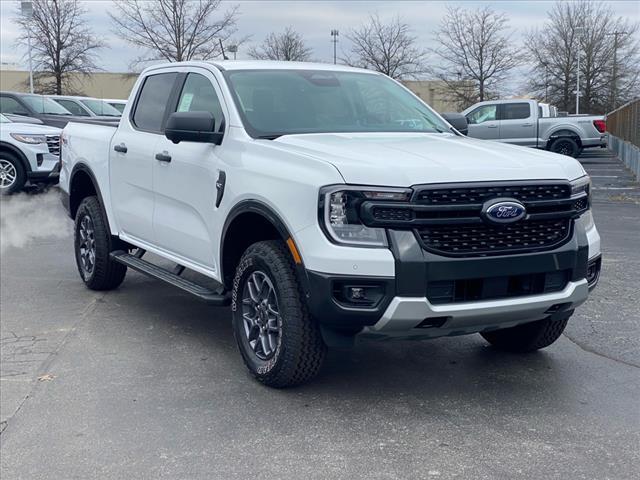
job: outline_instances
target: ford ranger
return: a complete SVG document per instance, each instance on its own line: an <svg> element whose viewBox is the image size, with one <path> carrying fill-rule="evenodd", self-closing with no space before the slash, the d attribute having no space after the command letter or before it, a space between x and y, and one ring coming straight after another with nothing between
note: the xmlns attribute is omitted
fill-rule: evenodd
<svg viewBox="0 0 640 480"><path fill-rule="evenodd" d="M62 133L61 185L64 205L75 222L75 257L80 276L89 289L104 290L118 288L129 268L176 286L212 304L231 305L233 331L244 362L255 378L268 386L283 387L304 382L318 373L328 346L350 346L356 337L376 339L420 339L478 333L497 348L526 353L549 346L560 336L576 307L583 303L598 280L600 268L600 240L590 211L590 179L577 161L566 156L464 137L410 91L382 74L353 68L310 63L225 61L175 63L149 67L138 78L119 125L70 122Z"/></svg>
<svg viewBox="0 0 640 480"><path fill-rule="evenodd" d="M468 135L475 138L498 141L523 146L549 150L553 152L576 157L586 148L602 147L606 146L606 124L603 116L592 116L584 115L559 117L550 115L550 105L539 104L536 100L516 99L512 100L495 100L476 103L462 112L468 120Z"/></svg>

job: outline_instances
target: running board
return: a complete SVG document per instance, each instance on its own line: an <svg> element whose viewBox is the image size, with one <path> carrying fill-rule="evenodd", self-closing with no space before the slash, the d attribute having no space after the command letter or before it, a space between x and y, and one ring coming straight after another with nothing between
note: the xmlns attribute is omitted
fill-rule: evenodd
<svg viewBox="0 0 640 480"><path fill-rule="evenodd" d="M113 260L146 275L163 281L181 289L203 300L209 304L219 306L230 305L230 296L218 293L184 278L163 268L141 259L122 250L111 252L110 256Z"/></svg>

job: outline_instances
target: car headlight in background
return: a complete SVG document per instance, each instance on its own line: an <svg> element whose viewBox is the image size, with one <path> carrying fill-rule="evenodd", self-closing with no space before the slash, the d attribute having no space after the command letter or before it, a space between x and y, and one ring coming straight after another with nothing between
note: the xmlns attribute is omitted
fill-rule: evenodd
<svg viewBox="0 0 640 480"><path fill-rule="evenodd" d="M46 143L46 136L42 135L34 135L24 134L10 133L11 137L20 142L28 144L37 144Z"/></svg>
<svg viewBox="0 0 640 480"><path fill-rule="evenodd" d="M590 176L586 175L571 182L571 197L575 198L574 209L579 213L589 210L591 202L591 181Z"/></svg>
<svg viewBox="0 0 640 480"><path fill-rule="evenodd" d="M355 246L382 247L388 246L386 233L384 228L373 228L365 226L360 219L360 207L363 201L383 201L387 202L400 201L405 202L409 200L411 195L411 190L394 188L388 189L379 189L368 187L354 187L341 185L337 186L324 187L320 192L320 220L324 230L331 240L339 244Z"/></svg>

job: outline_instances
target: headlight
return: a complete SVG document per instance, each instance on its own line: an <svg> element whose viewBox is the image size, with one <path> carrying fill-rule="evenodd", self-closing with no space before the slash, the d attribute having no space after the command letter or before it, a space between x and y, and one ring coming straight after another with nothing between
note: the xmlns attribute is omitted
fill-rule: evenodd
<svg viewBox="0 0 640 480"><path fill-rule="evenodd" d="M28 144L37 144L46 143L46 137L43 135L34 135L24 134L10 133L11 137L20 142Z"/></svg>
<svg viewBox="0 0 640 480"><path fill-rule="evenodd" d="M409 201L411 194L411 190L405 189L379 189L367 187L353 187L342 185L325 187L320 191L319 208L320 218L323 228L330 239L339 244L357 246L384 247L388 246L385 228L373 228L363 225L360 218L360 207L363 202L368 200L390 201Z"/></svg>
<svg viewBox="0 0 640 480"><path fill-rule="evenodd" d="M590 176L586 175L571 182L571 196L576 200L573 207L579 214L590 209L590 205L591 181Z"/></svg>

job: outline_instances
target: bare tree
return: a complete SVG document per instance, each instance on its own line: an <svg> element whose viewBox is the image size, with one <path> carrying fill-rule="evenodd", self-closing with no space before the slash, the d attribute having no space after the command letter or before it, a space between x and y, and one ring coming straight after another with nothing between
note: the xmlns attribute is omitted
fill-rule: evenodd
<svg viewBox="0 0 640 480"><path fill-rule="evenodd" d="M248 54L251 58L267 60L300 61L309 61L312 54L312 49L307 46L302 35L289 26L281 33L270 33L264 40L260 46L255 46L249 49Z"/></svg>
<svg viewBox="0 0 640 480"><path fill-rule="evenodd" d="M350 52L341 59L346 64L357 67L371 69L385 74L395 79L403 79L415 77L425 72L425 64L426 52L417 46L417 38L411 34L411 30L408 24L404 23L399 16L387 23L383 23L377 14L370 16L368 22L356 29L350 31L346 36L351 43Z"/></svg>
<svg viewBox="0 0 640 480"><path fill-rule="evenodd" d="M580 1L567 3L557 2L548 13L548 20L542 29L529 31L526 41L527 48L533 58L533 63L527 84L530 90L549 102L554 103L562 110L575 112L575 94L578 59L580 54L580 76L581 112L604 113L632 98L640 87L640 43L637 38L638 25L615 16L610 6L602 2Z"/></svg>
<svg viewBox="0 0 640 480"><path fill-rule="evenodd" d="M23 30L18 39L18 44L26 46L30 34L32 43L32 55L34 62L34 80L36 92L48 94L76 93L77 86L74 82L78 73L86 74L97 69L95 62L98 49L104 46L91 32L84 22L83 17L86 11L77 0L33 0L33 16L29 18L20 16L18 22Z"/></svg>
<svg viewBox="0 0 640 480"><path fill-rule="evenodd" d="M439 65L431 69L434 76L445 83L450 94L454 96L462 109L474 103L492 98L500 93L500 87L510 72L519 62L518 50L512 41L507 18L504 14L497 13L487 6L473 10L468 10L458 7L448 7L435 36L436 47L432 51L439 60Z"/></svg>
<svg viewBox="0 0 640 480"><path fill-rule="evenodd" d="M237 30L238 7L235 6L217 16L222 0L117 0L114 5L114 12L109 14L114 24L116 33L122 38L137 47L147 51L133 62L134 67L149 61L162 60L173 62L197 59L204 60L217 57L222 54L221 43L226 43Z"/></svg>

